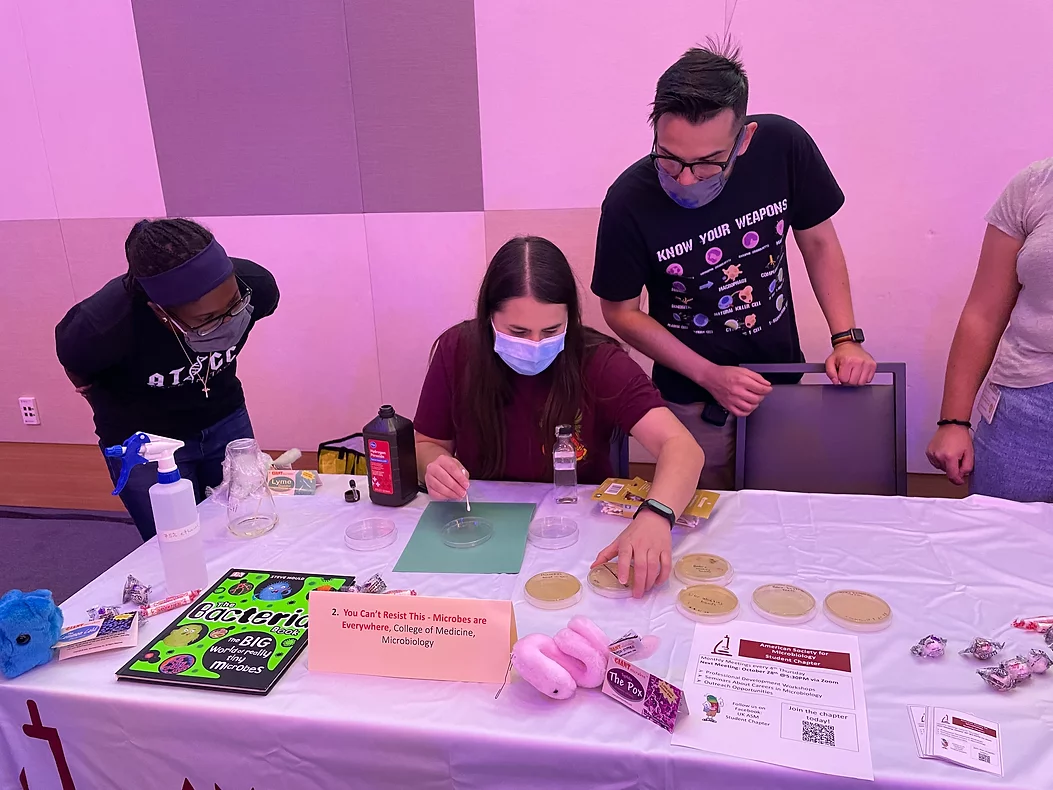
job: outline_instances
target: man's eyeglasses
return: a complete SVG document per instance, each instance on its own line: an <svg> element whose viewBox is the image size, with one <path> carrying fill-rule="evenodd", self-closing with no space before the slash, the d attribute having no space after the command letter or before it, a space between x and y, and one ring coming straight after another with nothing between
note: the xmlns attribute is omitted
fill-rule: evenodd
<svg viewBox="0 0 1053 790"><path fill-rule="evenodd" d="M252 291L240 278L236 278L240 293L239 298L222 314L193 327L187 326L183 328L189 334L193 334L199 337L205 337L214 332L228 320L244 311L250 303Z"/></svg>
<svg viewBox="0 0 1053 790"><path fill-rule="evenodd" d="M696 179L701 180L711 178L724 172L734 160L735 152L741 144L743 137L743 129L737 134L728 159L722 162L707 160L685 161L675 156L657 153L658 144L656 134L650 159L654 165L673 178L678 178L685 168L689 168Z"/></svg>
<svg viewBox="0 0 1053 790"><path fill-rule="evenodd" d="M678 178L685 168L689 168L696 179L705 180L720 174L731 164L731 157L723 162L717 162L705 160L686 162L675 156L660 154L656 152L651 152L650 157L654 165L673 178Z"/></svg>

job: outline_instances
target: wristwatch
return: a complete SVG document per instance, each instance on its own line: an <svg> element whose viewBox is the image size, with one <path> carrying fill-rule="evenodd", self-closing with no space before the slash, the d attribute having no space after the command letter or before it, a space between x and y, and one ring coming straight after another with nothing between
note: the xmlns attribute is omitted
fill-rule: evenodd
<svg viewBox="0 0 1053 790"><path fill-rule="evenodd" d="M633 517L633 520L642 513L645 508L659 515L668 520L671 530L676 522L676 516L672 509L654 499L645 499L637 510Z"/></svg>
<svg viewBox="0 0 1053 790"><path fill-rule="evenodd" d="M849 342L860 344L864 343L865 337L862 329L858 328L852 328L846 331L831 335L831 343L833 347Z"/></svg>

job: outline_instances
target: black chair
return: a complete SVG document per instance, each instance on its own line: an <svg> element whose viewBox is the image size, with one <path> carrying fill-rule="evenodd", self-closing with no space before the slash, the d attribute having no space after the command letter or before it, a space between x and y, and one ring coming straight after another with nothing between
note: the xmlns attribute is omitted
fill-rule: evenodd
<svg viewBox="0 0 1053 790"><path fill-rule="evenodd" d="M875 382L891 376L891 384L875 383L860 387L835 386L827 380L823 364L758 364L742 366L762 374L823 374L822 383L778 384L749 417L737 420L737 438L735 487L811 493L844 493L906 496L907 488L906 455L906 366L903 362L878 364Z"/></svg>

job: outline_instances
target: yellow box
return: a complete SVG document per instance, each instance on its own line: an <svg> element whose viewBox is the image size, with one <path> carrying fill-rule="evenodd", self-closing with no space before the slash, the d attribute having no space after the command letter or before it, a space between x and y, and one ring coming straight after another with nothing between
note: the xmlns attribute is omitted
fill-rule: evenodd
<svg viewBox="0 0 1053 790"><path fill-rule="evenodd" d="M633 479L609 478L600 485L591 496L592 500L599 502L604 513L632 519L642 501L647 498L650 490L650 483L638 477ZM717 493L698 489L692 497L681 516L677 520L677 525L690 528L698 527L700 521L709 518L719 497Z"/></svg>

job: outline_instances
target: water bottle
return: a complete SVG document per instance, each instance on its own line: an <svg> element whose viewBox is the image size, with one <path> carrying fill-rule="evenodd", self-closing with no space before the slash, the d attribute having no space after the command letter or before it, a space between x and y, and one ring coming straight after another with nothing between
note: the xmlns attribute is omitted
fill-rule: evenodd
<svg viewBox="0 0 1053 790"><path fill-rule="evenodd" d="M573 504L577 502L577 458L576 451L572 438L573 431L571 425L559 425L556 430L556 441L553 452L554 482L556 501L561 504Z"/></svg>

